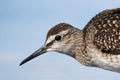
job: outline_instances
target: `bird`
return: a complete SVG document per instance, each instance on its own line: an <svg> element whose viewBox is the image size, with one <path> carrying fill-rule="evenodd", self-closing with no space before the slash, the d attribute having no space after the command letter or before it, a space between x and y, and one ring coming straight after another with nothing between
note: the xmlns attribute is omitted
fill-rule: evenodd
<svg viewBox="0 0 120 80"><path fill-rule="evenodd" d="M80 63L86 66L91 67L101 68L102 69L120 73L120 8L114 8L110 9L107 9L102 11L94 16L86 25L82 30L67 23L59 23L51 28L48 32L46 36L46 39L44 45L32 54L23 60L20 64L20 66L38 56L50 51L53 51L67 55L73 58L79 62Z"/></svg>

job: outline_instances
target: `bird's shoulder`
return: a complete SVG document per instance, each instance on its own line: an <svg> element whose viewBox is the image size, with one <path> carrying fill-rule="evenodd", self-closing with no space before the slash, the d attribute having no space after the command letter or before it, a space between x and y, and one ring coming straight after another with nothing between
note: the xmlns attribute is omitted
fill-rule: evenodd
<svg viewBox="0 0 120 80"><path fill-rule="evenodd" d="M94 37L93 42L96 46L97 48L101 49L102 52L107 53L116 54L120 54L120 8L115 8L117 9L109 9L102 12L101 12L92 18L86 26L83 31L85 32L85 35L88 33L90 28L93 28L95 30L94 33Z"/></svg>
<svg viewBox="0 0 120 80"><path fill-rule="evenodd" d="M88 29L88 27L90 27L90 25L93 25L94 27L97 27L99 29L100 28L100 25L106 24L106 23L112 23L111 21L113 21L113 20L120 20L120 8L108 9L101 12L95 15L87 24L84 29L83 29L85 32ZM108 22L107 22L108 21ZM114 22L113 22L114 23ZM101 27L102 27L102 26Z"/></svg>

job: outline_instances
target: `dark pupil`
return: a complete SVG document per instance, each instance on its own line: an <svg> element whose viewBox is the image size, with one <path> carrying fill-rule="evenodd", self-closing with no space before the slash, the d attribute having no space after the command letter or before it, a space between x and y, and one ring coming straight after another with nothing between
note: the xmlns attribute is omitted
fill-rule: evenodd
<svg viewBox="0 0 120 80"><path fill-rule="evenodd" d="M60 39L61 41L61 36L59 35L58 34L55 38L55 40L59 41Z"/></svg>

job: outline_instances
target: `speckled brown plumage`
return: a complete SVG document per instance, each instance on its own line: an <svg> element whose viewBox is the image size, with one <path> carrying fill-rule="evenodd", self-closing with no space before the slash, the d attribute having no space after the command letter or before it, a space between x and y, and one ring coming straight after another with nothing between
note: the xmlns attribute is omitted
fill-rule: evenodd
<svg viewBox="0 0 120 80"><path fill-rule="evenodd" d="M89 27L92 27L88 25L92 25L95 30L94 39L94 44L100 49L104 52L106 53L115 54L120 54L120 8L116 8L118 9L109 9L102 12L98 14L94 17L92 19L87 25L84 29L84 31L88 32Z"/></svg>

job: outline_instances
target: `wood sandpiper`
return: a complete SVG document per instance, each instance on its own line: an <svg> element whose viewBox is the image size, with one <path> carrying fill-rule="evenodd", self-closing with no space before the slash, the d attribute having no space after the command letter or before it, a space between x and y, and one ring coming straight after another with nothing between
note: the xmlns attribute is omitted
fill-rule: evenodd
<svg viewBox="0 0 120 80"><path fill-rule="evenodd" d="M104 69L116 72L120 72L120 8L117 8L113 9L108 9L103 11L99 13L90 20L83 30L79 30L78 28L73 27L73 26L66 23L61 23L56 25L51 29L48 31L45 43L42 48L41 48L36 51L31 55L22 61L20 64L21 65L40 55L49 51L54 51L68 55L72 57L78 61L82 64L87 66L103 68Z"/></svg>

